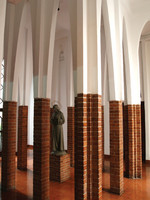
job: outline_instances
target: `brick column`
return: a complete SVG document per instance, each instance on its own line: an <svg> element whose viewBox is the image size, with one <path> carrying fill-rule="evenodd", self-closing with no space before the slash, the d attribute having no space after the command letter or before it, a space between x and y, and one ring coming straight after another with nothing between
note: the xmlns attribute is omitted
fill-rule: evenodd
<svg viewBox="0 0 150 200"><path fill-rule="evenodd" d="M80 200L87 199L87 95L82 94L78 94L76 108L76 128L75 147L75 200Z"/></svg>
<svg viewBox="0 0 150 200"><path fill-rule="evenodd" d="M125 175L126 177L128 173L126 172L129 172L129 164L128 166L129 161L129 157L128 153L129 154L128 150L129 142L128 125L128 109L127 109L128 107L124 105L123 106L123 130L124 146L124 151L125 167Z"/></svg>
<svg viewBox="0 0 150 200"><path fill-rule="evenodd" d="M17 102L13 102L9 101L10 102L5 101L3 105L3 137L2 156L2 184L1 188L5 190L15 188L15 169L16 171L15 162L16 144L16 116L17 106Z"/></svg>
<svg viewBox="0 0 150 200"><path fill-rule="evenodd" d="M102 199L102 113L101 100L101 96L96 94L97 95L92 95L92 115L91 113L92 121L92 199L98 200Z"/></svg>
<svg viewBox="0 0 150 200"><path fill-rule="evenodd" d="M141 129L142 143L142 160L145 161L146 161L146 148L145 133L145 109L144 102L145 101L141 102Z"/></svg>
<svg viewBox="0 0 150 200"><path fill-rule="evenodd" d="M126 148L125 151L125 167L126 171L125 172L125 176L131 178L135 179L136 178L141 178L142 176L142 161L141 142L141 110L140 105L127 105L125 106L126 118L126 122L125 141Z"/></svg>
<svg viewBox="0 0 150 200"><path fill-rule="evenodd" d="M87 198L88 200L92 199L92 96L93 95L89 94L87 96Z"/></svg>
<svg viewBox="0 0 150 200"><path fill-rule="evenodd" d="M33 199L36 200L45 200L49 199L49 157L50 151L49 153L50 147L50 100L48 99L36 98L34 102L34 147L33 168Z"/></svg>
<svg viewBox="0 0 150 200"><path fill-rule="evenodd" d="M26 170L27 168L27 133L28 125L27 127L28 121L28 106L19 106L18 119L18 160L17 165L18 169L22 170Z"/></svg>
<svg viewBox="0 0 150 200"><path fill-rule="evenodd" d="M95 199L99 200L102 199L102 121L101 123L102 117L101 96L93 94L83 95L84 94L79 94L76 101L76 109L75 107L76 115L76 126L75 131L76 129L75 146L75 199Z"/></svg>
<svg viewBox="0 0 150 200"><path fill-rule="evenodd" d="M137 127L136 125L137 129L137 145L136 149L137 153L136 156L137 154L137 160L136 158L137 162L136 167L137 167L136 174L136 178L142 178L142 149L141 134L141 105L136 105L136 119Z"/></svg>
<svg viewBox="0 0 150 200"><path fill-rule="evenodd" d="M67 128L68 132L67 137L69 138L67 139L68 145L68 154L70 154L70 161L71 161L70 163L71 167L74 167L74 140L75 134L74 136L75 126L74 128L75 124L74 126L75 111L74 107L68 107L68 115L67 122L68 130Z"/></svg>
<svg viewBox="0 0 150 200"><path fill-rule="evenodd" d="M50 154L53 150L53 143L52 130L52 124L50 122ZM50 108L50 119L51 119L53 112L53 108Z"/></svg>
<svg viewBox="0 0 150 200"><path fill-rule="evenodd" d="M124 191L123 169L123 127L122 102L120 101L110 101L110 154L111 158L110 163L110 188L111 192L121 195Z"/></svg>
<svg viewBox="0 0 150 200"><path fill-rule="evenodd" d="M102 106L102 168L104 172L104 106Z"/></svg>

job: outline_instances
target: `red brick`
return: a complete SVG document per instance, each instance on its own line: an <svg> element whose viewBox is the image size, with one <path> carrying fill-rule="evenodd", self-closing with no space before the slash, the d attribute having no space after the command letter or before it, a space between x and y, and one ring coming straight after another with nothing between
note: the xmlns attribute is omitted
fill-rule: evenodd
<svg viewBox="0 0 150 200"><path fill-rule="evenodd" d="M87 95L79 94L75 101L75 131L76 135L75 138L75 199L102 199L102 128L102 124L101 119L102 121L101 108L101 96L96 94L89 94Z"/></svg>
<svg viewBox="0 0 150 200"><path fill-rule="evenodd" d="M67 122L68 130L67 128L68 132L68 136L67 140L68 144L67 147L68 145L68 151L67 151L70 155L71 163L70 161L71 167L74 167L74 140L75 134L74 136L75 132L75 108L73 107L68 107L68 117Z"/></svg>
<svg viewBox="0 0 150 200"><path fill-rule="evenodd" d="M3 111L3 138L2 157L2 189L6 190L10 189L15 188L15 169L16 171L15 162L16 144L16 118L17 106L17 102L5 101L4 100Z"/></svg>
<svg viewBox="0 0 150 200"><path fill-rule="evenodd" d="M48 99L44 99L36 98L34 104L34 147L33 168L33 199L38 200L44 200L49 199L49 166L50 146L50 100Z"/></svg>
<svg viewBox="0 0 150 200"><path fill-rule="evenodd" d="M67 181L70 177L70 155L68 154L60 156L56 155L51 155L50 158L50 180L53 181L62 182Z"/></svg>
<svg viewBox="0 0 150 200"><path fill-rule="evenodd" d="M126 144L125 153L125 176L131 178L135 179L136 178L141 178L142 176L142 154L141 135L141 106L139 105L126 105L125 108L124 107L126 113L124 121L126 121L124 128L125 140L125 146Z"/></svg>
<svg viewBox="0 0 150 200"><path fill-rule="evenodd" d="M121 195L124 191L123 171L123 123L122 106L122 102L120 101L110 101L110 154L111 158L110 165L110 188L111 192Z"/></svg>
<svg viewBox="0 0 150 200"><path fill-rule="evenodd" d="M28 117L28 106L19 106L18 115L18 151L17 158L18 156L17 165L18 169L22 170L26 170L27 168L27 133L28 125L27 127Z"/></svg>

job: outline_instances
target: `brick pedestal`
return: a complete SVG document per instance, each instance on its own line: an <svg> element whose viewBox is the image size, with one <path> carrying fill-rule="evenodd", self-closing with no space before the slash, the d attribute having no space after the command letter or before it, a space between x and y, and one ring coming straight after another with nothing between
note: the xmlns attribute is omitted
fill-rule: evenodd
<svg viewBox="0 0 150 200"><path fill-rule="evenodd" d="M50 141L50 100L48 99L37 98L34 102L34 147L33 168L33 199L36 200L45 200L49 199L49 169Z"/></svg>
<svg viewBox="0 0 150 200"><path fill-rule="evenodd" d="M68 138L67 137L68 147L68 154L70 154L70 160L71 158L70 163L71 167L74 167L74 140L75 134L74 136L75 128L75 123L74 125L75 121L74 123L75 119L75 111L74 107L68 107L68 115L67 122L68 130L67 128L68 132L67 136Z"/></svg>
<svg viewBox="0 0 150 200"><path fill-rule="evenodd" d="M111 158L110 163L110 188L111 192L121 195L124 191L123 171L123 123L122 106L122 102L120 101L111 101L110 104L110 154Z"/></svg>
<svg viewBox="0 0 150 200"><path fill-rule="evenodd" d="M125 118L126 124L125 122L126 127L124 131L125 131L125 147L126 145L125 152L125 176L131 178L141 178L142 176L142 162L141 143L141 110L140 105L126 105L124 109L125 109Z"/></svg>
<svg viewBox="0 0 150 200"><path fill-rule="evenodd" d="M15 187L15 169L16 171L15 162L16 144L16 119L17 103L15 102L7 102L5 101L3 105L3 137L2 156L2 184L1 188L5 190L11 189Z"/></svg>
<svg viewBox="0 0 150 200"><path fill-rule="evenodd" d="M60 156L56 155L51 155L50 158L50 180L52 181L63 182L69 179L70 177L70 155L68 154Z"/></svg>
<svg viewBox="0 0 150 200"><path fill-rule="evenodd" d="M22 170L26 170L27 168L27 133L28 125L27 127L28 121L28 106L19 106L18 119L18 155L17 153L18 157L18 160L17 165L18 169Z"/></svg>

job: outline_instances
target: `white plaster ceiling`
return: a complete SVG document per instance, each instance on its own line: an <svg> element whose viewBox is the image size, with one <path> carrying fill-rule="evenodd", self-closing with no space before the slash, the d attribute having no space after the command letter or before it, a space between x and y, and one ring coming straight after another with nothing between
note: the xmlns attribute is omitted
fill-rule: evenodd
<svg viewBox="0 0 150 200"><path fill-rule="evenodd" d="M119 0L122 4L124 8L125 6L127 10L132 13L134 12L136 13L144 11L146 7L147 8L150 9L150 0Z"/></svg>
<svg viewBox="0 0 150 200"><path fill-rule="evenodd" d="M138 11L142 11L143 8L145 8L146 4L148 8L150 4L150 0L127 0L131 7L132 11L136 11L134 10Z"/></svg>

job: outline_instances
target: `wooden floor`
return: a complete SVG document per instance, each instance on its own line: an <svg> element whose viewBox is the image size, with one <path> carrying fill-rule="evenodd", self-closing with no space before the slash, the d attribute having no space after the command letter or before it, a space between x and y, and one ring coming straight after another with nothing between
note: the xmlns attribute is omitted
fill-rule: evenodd
<svg viewBox="0 0 150 200"><path fill-rule="evenodd" d="M138 180L133 180L125 178L124 177L125 187L125 193L121 196L115 195L110 193L109 190L110 175L109 174L109 161L105 161L105 171L103 174L103 200L150 200L150 165L147 164L143 164L143 178ZM0 199L5 200L23 200L32 199L33 193L33 152L32 150L28 150L28 168L27 172L23 172L19 170L16 170L16 190L11 191L7 192L1 192L1 189L0 192ZM72 167L71 172L71 179L63 183L50 182L50 200L74 200L74 171Z"/></svg>

